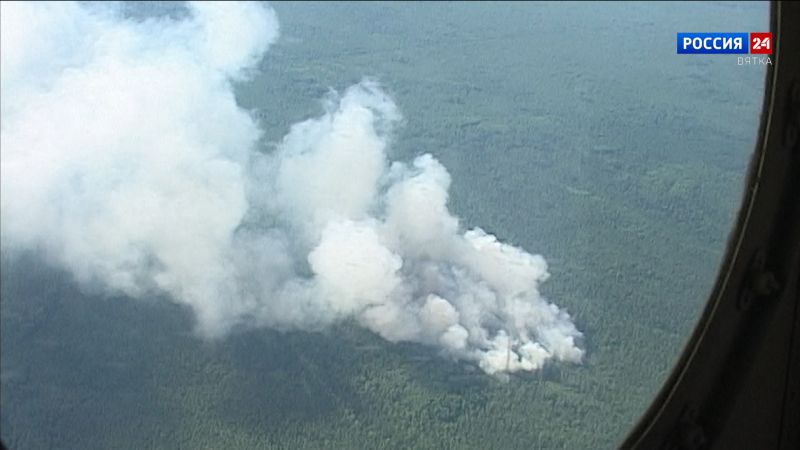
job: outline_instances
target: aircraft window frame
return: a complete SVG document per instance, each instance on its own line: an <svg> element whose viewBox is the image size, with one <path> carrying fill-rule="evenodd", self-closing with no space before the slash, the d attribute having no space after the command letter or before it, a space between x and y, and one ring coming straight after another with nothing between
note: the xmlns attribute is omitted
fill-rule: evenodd
<svg viewBox="0 0 800 450"><path fill-rule="evenodd" d="M714 432L732 432L724 427L737 393L741 392L744 376L735 370L750 371L750 358L758 351L780 297L796 295L784 290L796 262L797 230L792 228L792 220L796 221L800 208L795 197L800 184L791 170L798 170L797 154L800 116L800 82L794 74L798 73L798 61L788 56L800 50L798 34L790 25L800 17L800 8L773 1L770 5L770 29L774 37L774 64L767 66L763 105L756 146L751 160L740 210L729 240L714 288L691 336L669 376L647 410L619 448L713 448ZM763 399L784 405L780 435L775 438L780 448L792 448L785 426L790 408L785 399ZM790 380L791 365L787 364L785 395L800 382ZM716 411L721 416L714 420L708 420ZM789 316L783 322L791 323L793 317ZM794 335L800 332L795 324ZM752 415L761 413L755 409Z"/></svg>

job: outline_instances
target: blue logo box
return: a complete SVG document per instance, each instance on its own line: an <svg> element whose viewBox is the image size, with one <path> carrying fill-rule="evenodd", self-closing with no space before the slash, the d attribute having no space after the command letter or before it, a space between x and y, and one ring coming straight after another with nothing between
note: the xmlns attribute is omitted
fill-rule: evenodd
<svg viewBox="0 0 800 450"><path fill-rule="evenodd" d="M677 54L747 54L749 51L749 46L748 33L677 33Z"/></svg>

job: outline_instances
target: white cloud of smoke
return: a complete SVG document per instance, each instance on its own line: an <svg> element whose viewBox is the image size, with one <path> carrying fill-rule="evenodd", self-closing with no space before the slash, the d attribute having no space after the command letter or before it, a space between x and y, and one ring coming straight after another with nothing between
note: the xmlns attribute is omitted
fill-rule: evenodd
<svg viewBox="0 0 800 450"><path fill-rule="evenodd" d="M53 262L69 269L80 282L136 298L161 293L195 311L198 332L207 337L222 336L234 326L314 329L349 317L388 340L417 342L436 347L448 356L473 361L489 374L535 370L551 359L579 363L583 354L576 341L581 335L566 313L540 295L538 285L549 277L544 259L502 242L478 228L464 232L447 207L450 173L428 153L407 164L387 161L387 145L401 113L376 82L365 80L329 101L324 115L294 125L273 154L254 151L260 132L251 116L236 105L231 81L245 79L280 33L274 11L260 4L188 3L188 17L130 21L108 9L91 9L75 3L2 3L2 163L0 167L3 250L39 249Z"/></svg>

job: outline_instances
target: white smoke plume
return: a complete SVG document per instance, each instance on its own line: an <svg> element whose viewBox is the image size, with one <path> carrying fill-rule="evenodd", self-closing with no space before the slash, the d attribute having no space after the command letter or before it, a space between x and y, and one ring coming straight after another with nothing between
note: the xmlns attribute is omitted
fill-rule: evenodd
<svg viewBox="0 0 800 450"><path fill-rule="evenodd" d="M536 370L550 359L580 363L583 353L577 342L581 336L567 313L541 296L538 285L549 277L544 259L502 242L478 228L465 231L447 208L450 174L433 156L424 153L409 164L388 161L387 148L401 115L392 99L374 81L366 80L329 99L324 115L294 125L272 154L255 149L261 132L250 114L236 105L231 81L244 80L279 34L278 19L269 7L255 3L189 3L187 17L132 21L107 8L91 8L75 3L1 3L2 159L1 167L2 250L38 249L52 262L70 270L79 282L132 297L162 294L194 310L199 334L213 339L237 327L267 326L282 329L315 329L349 317L391 342L410 341L434 346L447 356L473 361L489 374Z"/></svg>

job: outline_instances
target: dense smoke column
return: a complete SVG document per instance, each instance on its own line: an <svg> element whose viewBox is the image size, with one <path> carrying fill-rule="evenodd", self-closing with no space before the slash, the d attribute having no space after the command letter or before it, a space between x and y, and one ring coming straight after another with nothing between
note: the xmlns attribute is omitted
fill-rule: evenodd
<svg viewBox="0 0 800 450"><path fill-rule="evenodd" d="M349 317L391 342L408 341L434 346L447 356L473 361L489 374L536 370L549 360L581 362L580 334L567 313L541 296L538 285L549 277L545 259L504 243L479 228L465 231L447 206L450 173L432 155L424 153L408 163L388 161L387 150L402 114L376 81L365 80L329 98L321 115L294 125L271 155L255 151L260 131L249 113L237 106L231 82L245 79L280 32L274 12L263 4L188 3L186 16L131 21L110 8L91 8L74 3L2 3L2 165L2 250L37 249L49 262L68 268L79 282L136 298L161 294L193 309L200 337L223 337L233 326L315 329Z"/></svg>

